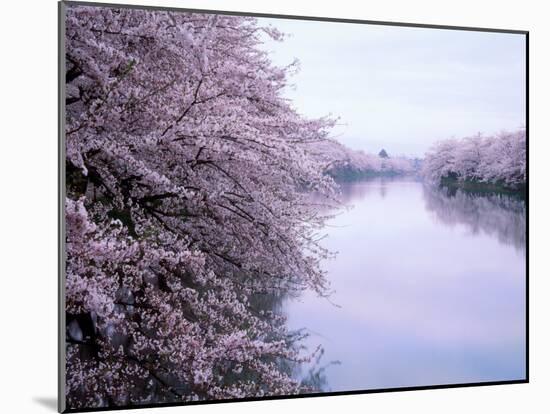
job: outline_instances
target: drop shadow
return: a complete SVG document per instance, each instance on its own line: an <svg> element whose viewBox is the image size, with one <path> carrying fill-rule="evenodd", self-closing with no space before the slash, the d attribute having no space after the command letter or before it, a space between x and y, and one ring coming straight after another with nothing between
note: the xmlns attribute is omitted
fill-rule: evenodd
<svg viewBox="0 0 550 414"><path fill-rule="evenodd" d="M38 404L46 408L51 411L56 412L57 412L57 398L53 397L33 397L33 401Z"/></svg>

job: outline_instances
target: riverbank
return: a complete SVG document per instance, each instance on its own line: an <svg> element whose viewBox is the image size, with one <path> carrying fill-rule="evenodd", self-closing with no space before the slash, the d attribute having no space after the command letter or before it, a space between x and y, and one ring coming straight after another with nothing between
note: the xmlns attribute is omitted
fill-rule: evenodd
<svg viewBox="0 0 550 414"><path fill-rule="evenodd" d="M483 182L475 180L460 180L453 178L442 178L440 181L440 187L447 187L453 189L460 189L466 192L483 194L490 193L506 194L519 197L525 199L527 191L527 186L525 183L513 188L500 183Z"/></svg>

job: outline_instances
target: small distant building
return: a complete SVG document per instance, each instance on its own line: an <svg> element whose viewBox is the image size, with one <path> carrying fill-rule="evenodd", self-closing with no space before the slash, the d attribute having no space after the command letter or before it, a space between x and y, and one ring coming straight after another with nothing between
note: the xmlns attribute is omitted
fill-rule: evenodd
<svg viewBox="0 0 550 414"><path fill-rule="evenodd" d="M389 156L385 150L386 149L382 149L379 153L380 154L378 154L380 158L389 158Z"/></svg>

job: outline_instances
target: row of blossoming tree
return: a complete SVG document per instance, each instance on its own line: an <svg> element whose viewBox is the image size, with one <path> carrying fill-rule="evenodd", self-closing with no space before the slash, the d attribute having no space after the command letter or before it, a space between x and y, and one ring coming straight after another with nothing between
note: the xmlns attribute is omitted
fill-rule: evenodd
<svg viewBox="0 0 550 414"><path fill-rule="evenodd" d="M385 156L376 155L359 150L354 150L345 146L334 140L328 140L316 144L310 148L311 156L318 160L321 164L324 172L338 181L348 181L366 178L376 176L392 176L412 174L418 172L419 160L414 159L401 156L389 156L384 152Z"/></svg>
<svg viewBox="0 0 550 414"><path fill-rule="evenodd" d="M333 198L333 181L323 173L321 164L307 153L312 144L327 139L332 119L303 119L281 95L288 73L294 67L276 68L258 45L264 35L281 40L282 34L270 27L260 27L254 18L69 5L66 22L66 299L67 333L66 390L69 408L95 407L206 399L221 399L307 392L282 366L313 356L299 347L299 334L288 331L281 316L250 298L293 290L311 289L324 296L330 289L318 262L329 254L318 245L315 234L325 220L309 203L305 188Z"/></svg>
<svg viewBox="0 0 550 414"><path fill-rule="evenodd" d="M495 184L509 189L516 190L524 188L526 184L527 172L527 151L526 134L524 128L514 132L505 132L492 136L486 136L478 135L461 139L451 139L438 142L426 155L423 164L423 174L430 181L436 183L446 182Z"/></svg>

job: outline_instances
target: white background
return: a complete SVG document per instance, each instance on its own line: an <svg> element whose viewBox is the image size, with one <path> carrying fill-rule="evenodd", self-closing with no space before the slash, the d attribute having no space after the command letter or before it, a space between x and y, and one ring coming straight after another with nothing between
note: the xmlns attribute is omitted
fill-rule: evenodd
<svg viewBox="0 0 550 414"><path fill-rule="evenodd" d="M0 296L0 350L1 412L32 413L54 412L56 395L57 335L56 329L57 297L57 131L57 6L54 0L3 1L0 17L0 97L1 101L0 134L0 235L1 239ZM426 23L530 30L530 184L531 188L530 213L531 347L530 384L363 395L187 407L165 408L162 412L223 413L278 413L282 411L370 412L457 413L469 412L528 413L548 412L550 384L549 375L550 348L549 339L550 290L547 247L549 166L546 161L550 152L549 106L548 102L550 67L548 12L543 1L469 0L442 1L438 0L387 0L374 2L354 0L315 1L297 0L226 0L222 2L213 0L135 0L131 3L270 13ZM140 413L155 412L141 409Z"/></svg>

